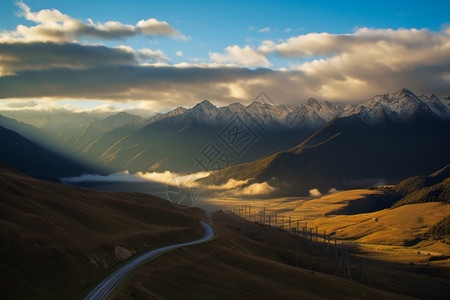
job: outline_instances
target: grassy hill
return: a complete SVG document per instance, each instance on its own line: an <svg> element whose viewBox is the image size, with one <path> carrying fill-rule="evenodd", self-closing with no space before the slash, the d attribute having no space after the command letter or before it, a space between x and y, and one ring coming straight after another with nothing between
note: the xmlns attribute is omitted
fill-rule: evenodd
<svg viewBox="0 0 450 300"><path fill-rule="evenodd" d="M323 273L304 268L306 259L306 246L303 241L299 242L300 253L299 258L301 268L293 266L293 236L283 231L277 230L266 231L261 225L245 221L235 216L222 212L217 212L212 215L219 237L210 243L176 250L144 266L135 272L121 284L111 299L413 299L403 295L384 291L332 275L335 271L335 265L332 259L325 263ZM320 249L314 246L312 259L315 269L320 263ZM245 222L245 232L240 231L241 222ZM356 266L351 266L355 275L358 271Z"/></svg>
<svg viewBox="0 0 450 300"><path fill-rule="evenodd" d="M394 187L385 189L385 192L389 195L400 198L394 203L392 207L397 207L409 204L431 202L441 202L450 203L450 165L447 166L428 176L415 176L402 181Z"/></svg>
<svg viewBox="0 0 450 300"><path fill-rule="evenodd" d="M192 240L203 235L203 230L198 220L205 217L201 209L178 207L167 201L146 194L101 192L78 188L33 179L0 163L0 255L2 259L2 265L0 269L0 294L2 299L72 299L84 294L117 266L130 256L150 249L178 242Z"/></svg>

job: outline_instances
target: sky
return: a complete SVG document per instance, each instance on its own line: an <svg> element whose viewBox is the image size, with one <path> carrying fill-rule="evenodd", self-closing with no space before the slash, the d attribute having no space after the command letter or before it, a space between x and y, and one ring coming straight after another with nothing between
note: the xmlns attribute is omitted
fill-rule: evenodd
<svg viewBox="0 0 450 300"><path fill-rule="evenodd" d="M111 110L129 108L156 112L169 110L178 106L190 107L206 98L218 106L236 102L250 104L261 91L267 94L273 103L299 105L311 97L337 103L356 103L381 93L394 92L406 87L418 94L450 95L450 1L444 1L163 1L70 1L26 0L22 1L0 0L0 109L52 109L56 108Z"/></svg>

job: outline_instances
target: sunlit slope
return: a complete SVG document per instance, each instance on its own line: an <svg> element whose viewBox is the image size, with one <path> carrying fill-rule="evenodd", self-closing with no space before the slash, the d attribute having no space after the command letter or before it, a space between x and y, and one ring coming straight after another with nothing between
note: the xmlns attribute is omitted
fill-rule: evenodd
<svg viewBox="0 0 450 300"><path fill-rule="evenodd" d="M436 202L428 202L430 203L415 204L407 205L392 209L387 209L372 213L352 215L340 215L326 218L324 217L308 221L308 226L317 227L328 232L333 232L340 239L349 239L353 241L368 243L403 245L413 244L422 238L428 233L433 225L437 223L450 214L450 205Z"/></svg>

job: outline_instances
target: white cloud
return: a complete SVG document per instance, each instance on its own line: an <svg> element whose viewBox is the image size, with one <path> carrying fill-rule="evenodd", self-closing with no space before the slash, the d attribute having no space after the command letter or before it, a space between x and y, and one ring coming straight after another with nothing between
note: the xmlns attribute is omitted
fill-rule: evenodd
<svg viewBox="0 0 450 300"><path fill-rule="evenodd" d="M208 172L201 172L189 174L178 174L174 172L167 171L163 172L150 172L146 173L142 172L138 172L134 174L131 174L127 171L123 171L107 175L95 175L89 174L76 177L61 178L61 182L62 181L66 183L89 182L145 182L150 181L168 184L172 184L178 185L180 184L184 186L196 186L198 185L195 181L200 178L206 177L211 174Z"/></svg>
<svg viewBox="0 0 450 300"><path fill-rule="evenodd" d="M138 35L149 36L168 36L173 38L186 39L182 34L173 28L165 21L159 21L153 18L139 21L135 26L114 21L110 21L103 23L95 23L88 18L88 23L86 23L62 13L55 9L44 9L34 13L23 1L16 4L20 9L18 16L25 17L28 21L35 22L35 26L18 25L15 30L0 32L0 42L8 42L21 41L25 42L48 41L59 43L70 42L74 42L83 37L105 40L120 39Z"/></svg>
<svg viewBox="0 0 450 300"><path fill-rule="evenodd" d="M243 186L243 185L247 184L249 180L236 180L232 178L230 178L227 182L221 185L217 186L212 185L207 188L209 188L215 190L228 190Z"/></svg>
<svg viewBox="0 0 450 300"><path fill-rule="evenodd" d="M183 56L183 52L181 51L177 51L176 54L176 56L180 57Z"/></svg>
<svg viewBox="0 0 450 300"><path fill-rule="evenodd" d="M218 63L231 63L247 67L268 67L272 65L265 56L264 54L248 46L242 48L236 45L226 47L225 54L215 53L210 52L209 55L211 60Z"/></svg>
<svg viewBox="0 0 450 300"><path fill-rule="evenodd" d="M248 186L238 192L239 194L247 196L260 195L265 195L270 193L276 190L276 189L266 182L261 182L263 183L255 183Z"/></svg>
<svg viewBox="0 0 450 300"><path fill-rule="evenodd" d="M319 197L323 194L316 188L312 189L310 189L309 192L310 196L313 197Z"/></svg>
<svg viewBox="0 0 450 300"><path fill-rule="evenodd" d="M431 32L425 29L420 30L414 29L376 29L362 28L353 33L346 34L312 33L290 38L283 42L271 47L280 57L292 59L299 58L320 57L291 67L302 72L302 86L312 94L324 99L346 101L353 99L363 99L379 92L397 90L403 87L415 88L424 93L448 93L445 78L445 72L450 66L450 35L448 31L436 32ZM265 53L270 53L270 47L265 47Z"/></svg>
<svg viewBox="0 0 450 300"><path fill-rule="evenodd" d="M261 33L265 32L269 32L270 31L270 27L264 27L266 28L259 29L258 32L262 32Z"/></svg>

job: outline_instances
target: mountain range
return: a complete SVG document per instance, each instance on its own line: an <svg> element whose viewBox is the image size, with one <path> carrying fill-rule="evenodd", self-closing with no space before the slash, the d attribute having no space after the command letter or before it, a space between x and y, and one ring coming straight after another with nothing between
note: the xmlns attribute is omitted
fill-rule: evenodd
<svg viewBox="0 0 450 300"><path fill-rule="evenodd" d="M345 108L341 115L328 123L298 145L288 150L279 152L252 162L228 167L202 180L203 182L221 184L231 179L244 180L251 179L255 182L267 182L278 189L279 193L293 195L307 195L310 189L316 188L323 192L333 188L344 189L358 188L375 184L392 183L419 173L429 173L448 164L450 149L450 133L449 110L437 97L419 98L408 90L404 89L396 93L377 96L361 104Z"/></svg>
<svg viewBox="0 0 450 300"><path fill-rule="evenodd" d="M318 101L312 98L298 107L255 102L247 106L237 102L223 107L217 107L206 99L190 109L179 107L164 114L158 114L148 119L123 112L103 118L78 113L68 117L60 124L58 117L47 117L43 123L35 122L36 127L3 117L0 121L0 126L16 132L37 145L57 151L79 162L109 172L127 170L131 172L160 172L168 170L178 172L193 172L225 168L206 182L222 183L231 178L258 181L270 181L281 189L290 190L293 186L304 195L311 188L353 187L382 180L389 182L417 174L430 172L448 163L450 122L450 107L446 100L435 96L418 96L405 88L397 92L378 95L360 104L343 106ZM205 163L206 153L215 149L216 160ZM17 121L26 121L31 119L21 120L16 113ZM57 172L52 178L62 175Z"/></svg>

